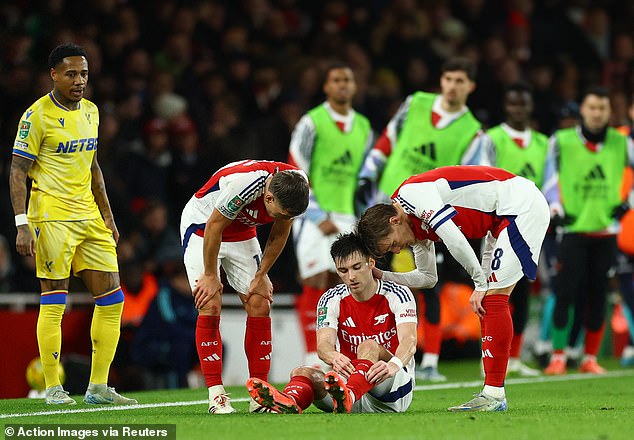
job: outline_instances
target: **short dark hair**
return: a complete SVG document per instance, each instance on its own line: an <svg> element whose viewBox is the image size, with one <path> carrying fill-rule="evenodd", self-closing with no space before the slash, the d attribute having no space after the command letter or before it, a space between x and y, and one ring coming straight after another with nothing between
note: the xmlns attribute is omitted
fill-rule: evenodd
<svg viewBox="0 0 634 440"><path fill-rule="evenodd" d="M475 81L477 72L475 66L471 60L465 57L452 57L444 62L441 68L441 75L447 72L457 71L461 71L465 72L469 80Z"/></svg>
<svg viewBox="0 0 634 440"><path fill-rule="evenodd" d="M48 60L48 64L49 68L55 68L58 64L62 62L64 58L72 56L80 56L87 57L85 50L80 46L73 43L65 43L59 45L52 50L49 55Z"/></svg>
<svg viewBox="0 0 634 440"><path fill-rule="evenodd" d="M349 65L342 61L333 61L327 65L327 66L324 71L322 80L322 84L324 84L325 85L329 78L331 71L338 69L351 69L350 65Z"/></svg>
<svg viewBox="0 0 634 440"><path fill-rule="evenodd" d="M344 259L356 253L358 253L367 260L372 256L368 250L360 236L356 233L350 232L351 233L339 234L331 246L330 253L333 261Z"/></svg>
<svg viewBox="0 0 634 440"><path fill-rule="evenodd" d="M371 255L375 258L380 258L386 253L379 250L379 245L390 233L392 228L389 222L390 218L397 215L397 209L391 204L377 204L367 209L362 215L357 226L357 232Z"/></svg>
<svg viewBox="0 0 634 440"><path fill-rule="evenodd" d="M604 98L609 98L610 97L609 90L605 87L597 85L593 85L585 89L581 97L581 102L583 102L587 96L592 95L599 96L597 97Z"/></svg>
<svg viewBox="0 0 634 440"><path fill-rule="evenodd" d="M531 95L532 95L533 91L533 90L530 84L526 82L522 81L517 81L512 83L505 88L505 95L511 92L523 93L527 93Z"/></svg>
<svg viewBox="0 0 634 440"><path fill-rule="evenodd" d="M285 170L276 173L272 176L269 186L269 190L278 202L281 208L288 212L292 217L302 214L306 209L308 205L308 199L309 189L308 182L304 176L298 172L289 170Z"/></svg>

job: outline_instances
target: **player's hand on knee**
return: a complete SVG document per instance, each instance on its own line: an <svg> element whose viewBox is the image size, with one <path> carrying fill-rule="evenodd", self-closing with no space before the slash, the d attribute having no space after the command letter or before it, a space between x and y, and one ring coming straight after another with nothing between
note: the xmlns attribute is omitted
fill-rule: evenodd
<svg viewBox="0 0 634 440"><path fill-rule="evenodd" d="M256 275L250 284L244 303L248 302L250 298L254 295L258 295L262 297L271 303L273 302L273 286L271 281L267 274L256 274Z"/></svg>
<svg viewBox="0 0 634 440"><path fill-rule="evenodd" d="M210 302L209 301L217 295L222 295L223 284L220 281L217 276L207 275L202 274L198 280L195 287L192 292L196 308L200 309Z"/></svg>
<svg viewBox="0 0 634 440"><path fill-rule="evenodd" d="M469 302L473 311L479 318L483 318L483 317L486 312L482 306L482 301L485 295L486 295L486 291L482 291L474 290L470 298Z"/></svg>
<svg viewBox="0 0 634 440"><path fill-rule="evenodd" d="M356 371L353 365L348 357L340 353L339 353L332 359L332 366L334 371L339 374L347 378Z"/></svg>
<svg viewBox="0 0 634 440"><path fill-rule="evenodd" d="M398 370L398 366L393 363L386 363L385 361L379 360L371 366L366 375L366 378L370 383L379 384L389 378L394 376Z"/></svg>

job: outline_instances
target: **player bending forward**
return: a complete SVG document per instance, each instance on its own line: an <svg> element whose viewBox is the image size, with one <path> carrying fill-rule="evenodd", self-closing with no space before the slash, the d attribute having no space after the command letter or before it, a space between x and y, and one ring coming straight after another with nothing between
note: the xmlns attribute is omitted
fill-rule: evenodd
<svg viewBox="0 0 634 440"><path fill-rule="evenodd" d="M448 411L506 411L507 407L504 385L513 331L509 302L509 297L515 285L524 275L531 280L535 279L540 250L550 218L546 200L533 182L498 168L479 166L451 166L438 169L410 177L393 193L391 205L381 204L368 208L359 221L358 232L373 255L382 255L389 251L399 253L402 248L442 240L452 255L472 277L475 287L470 299L471 308L480 318L482 342L482 353L485 375L484 388L475 398L461 405L451 407ZM466 239L485 238L481 264Z"/></svg>
<svg viewBox="0 0 634 440"><path fill-rule="evenodd" d="M294 217L304 212L308 204L308 180L303 172L287 164L278 162L246 160L232 163L218 170L190 200L184 208L181 219L181 234L185 267L199 315L196 327L196 343L202 371L209 393L209 414L226 414L235 412L222 383L222 341L220 330L223 285L220 278L220 266L224 269L228 282L238 293L247 314L244 344L250 375L267 379L270 370L271 332L270 304L273 299L273 287L267 273L282 251L289 235ZM263 254L256 236L256 225L273 223ZM249 408L250 412L259 412L261 408L252 401Z"/></svg>
<svg viewBox="0 0 634 440"><path fill-rule="evenodd" d="M300 413L312 403L323 411L339 413L362 412L405 412L412 400L414 384L414 355L416 347L416 302L409 288L388 281L378 280L373 277L375 262L357 235L350 233L338 237L331 247L331 253L338 274L344 283L326 291L319 301L317 311L317 346L319 358L332 367L332 371L325 373L318 369L306 366L298 367L291 372L291 379L282 392L259 378L249 378L247 388L252 398L261 405L276 413ZM426 280L426 287L432 287L437 281L435 260L430 258L421 274Z"/></svg>

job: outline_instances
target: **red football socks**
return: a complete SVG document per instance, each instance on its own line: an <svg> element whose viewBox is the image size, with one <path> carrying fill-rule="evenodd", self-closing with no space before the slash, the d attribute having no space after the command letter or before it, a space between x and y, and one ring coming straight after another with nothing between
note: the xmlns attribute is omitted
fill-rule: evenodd
<svg viewBox="0 0 634 440"><path fill-rule="evenodd" d="M306 348L306 353L317 352L316 337L316 312L318 303L325 290L309 286L304 286L301 294L296 303L296 308L300 322L303 331Z"/></svg>
<svg viewBox="0 0 634 440"><path fill-rule="evenodd" d="M219 329L220 316L207 316L199 315L197 320L196 329L196 344L202 372L207 387L218 385L222 385L222 341Z"/></svg>
<svg viewBox="0 0 634 440"><path fill-rule="evenodd" d="M597 330L592 330L586 329L585 346L585 354L590 355L596 356L599 350L603 338L605 327L605 323Z"/></svg>
<svg viewBox="0 0 634 440"><path fill-rule="evenodd" d="M509 295L496 294L483 297L482 305L486 312L483 319L484 323L482 327L482 353L485 375L485 385L500 387L504 386L504 382L510 353L511 340L513 336L513 326L509 306Z"/></svg>
<svg viewBox="0 0 634 440"><path fill-rule="evenodd" d="M250 377L255 377L268 382L268 376L270 369L272 345L271 328L271 317L247 317L244 345L246 356L248 361L249 373Z"/></svg>
<svg viewBox="0 0 634 440"><path fill-rule="evenodd" d="M283 390L283 393L293 398L299 407L303 410L310 406L314 399L314 390L312 382L309 378L302 376L293 376L290 381Z"/></svg>
<svg viewBox="0 0 634 440"><path fill-rule="evenodd" d="M438 354L440 353L442 338L442 331L440 323L433 324L428 322L425 319L423 323L424 339L424 353Z"/></svg>
<svg viewBox="0 0 634 440"><path fill-rule="evenodd" d="M364 359L356 359L350 361L354 366L356 371L348 377L347 384L348 388L354 393L355 400L359 400L363 394L364 394L374 387L374 384L367 381L366 376L368 370L374 364L370 360Z"/></svg>
<svg viewBox="0 0 634 440"><path fill-rule="evenodd" d="M511 343L510 354L510 358L520 358L521 351L523 340L523 333L519 333L521 334L514 334Z"/></svg>

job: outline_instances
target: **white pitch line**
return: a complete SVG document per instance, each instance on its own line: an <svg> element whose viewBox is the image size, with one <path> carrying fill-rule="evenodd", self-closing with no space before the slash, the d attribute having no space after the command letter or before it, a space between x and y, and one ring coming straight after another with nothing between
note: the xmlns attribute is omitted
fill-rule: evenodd
<svg viewBox="0 0 634 440"><path fill-rule="evenodd" d="M170 402L144 404L113 406L103 406L88 408L57 410L41 411L29 413L0 414L0 419L25 417L34 416L58 415L110 411L124 411L149 408L190 406L207 404L208 400L198 400L194 401ZM506 385L516 385L538 383L581 380L598 379L609 377L617 377L630 376L634 375L634 370L620 370L609 372L603 375L579 374L574 374L558 376L543 376L531 378L512 378L505 381ZM414 391L422 391L463 388L468 388L482 386L483 380L478 381L447 383L415 386ZM250 398L234 398L231 402L246 402Z"/></svg>
<svg viewBox="0 0 634 440"><path fill-rule="evenodd" d="M608 377L617 377L630 376L634 375L634 370L620 370L616 371L610 371L603 375L583 374L572 374L557 376L542 376L527 378L511 378L505 380L505 385L515 385L541 383L579 380L598 379ZM421 391L463 388L483 386L483 380L478 381L462 382L421 385L415 387L414 391Z"/></svg>

